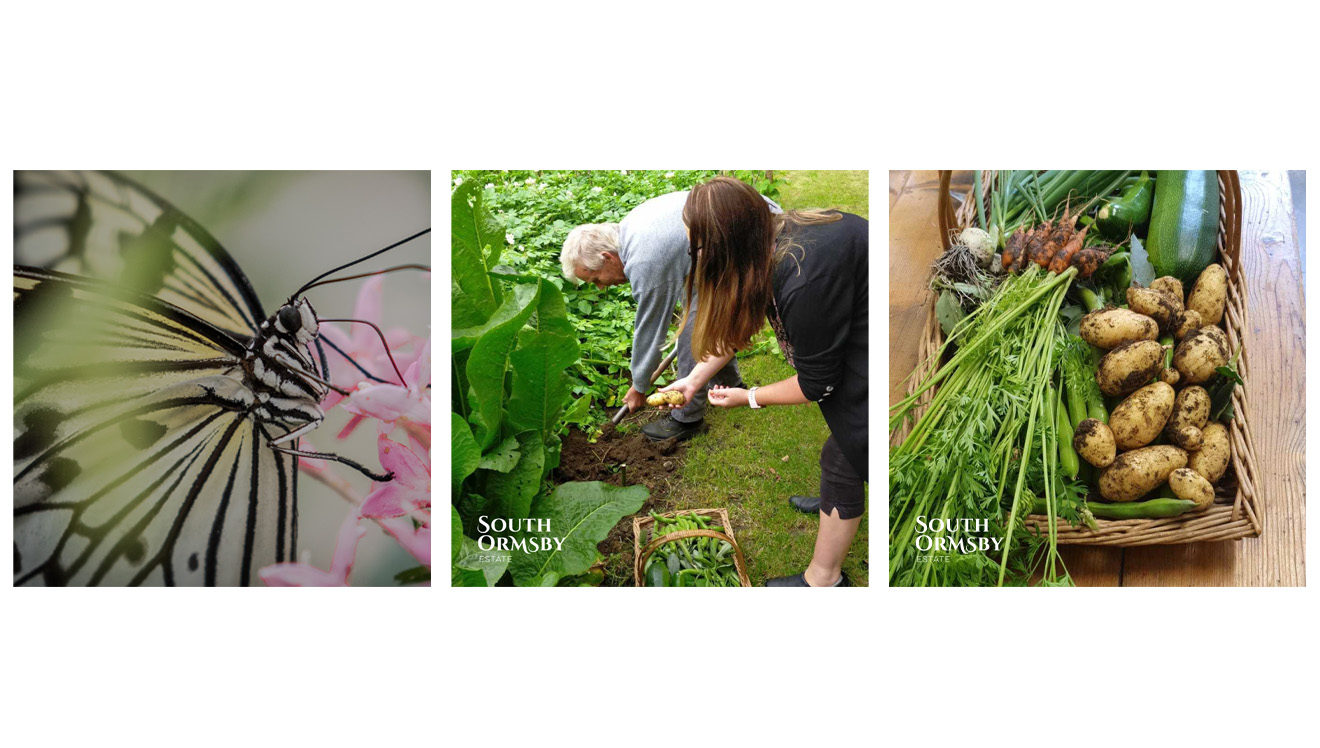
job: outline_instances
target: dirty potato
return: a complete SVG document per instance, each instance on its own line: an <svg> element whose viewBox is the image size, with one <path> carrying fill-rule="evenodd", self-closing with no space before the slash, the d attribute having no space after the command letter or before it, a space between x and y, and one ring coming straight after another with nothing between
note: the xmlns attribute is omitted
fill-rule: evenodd
<svg viewBox="0 0 1320 748"><path fill-rule="evenodd" d="M1104 394L1112 396L1125 395L1136 390L1150 382L1163 369L1164 351L1160 343L1154 340L1143 340L1136 342L1128 343L1112 350L1101 358L1096 377L1101 390Z"/></svg>
<svg viewBox="0 0 1320 748"><path fill-rule="evenodd" d="M1211 264L1204 269L1196 281L1187 297L1185 308L1197 311L1201 316L1203 325L1217 325L1222 319L1227 297L1227 273L1220 264Z"/></svg>
<svg viewBox="0 0 1320 748"><path fill-rule="evenodd" d="M1175 428L1166 427L1165 434L1172 443L1189 452L1195 452L1200 450L1203 444L1203 436L1199 428L1191 426L1183 426Z"/></svg>
<svg viewBox="0 0 1320 748"><path fill-rule="evenodd" d="M1113 433L1116 448L1121 452L1145 446L1154 440L1165 426L1174 407L1175 395L1173 388L1164 382L1157 382L1142 387L1123 400L1112 412L1108 424Z"/></svg>
<svg viewBox="0 0 1320 748"><path fill-rule="evenodd" d="M1197 511L1202 511L1208 508L1214 501L1214 490L1212 484L1204 477L1191 469L1185 467L1176 469L1170 473L1168 480L1170 488L1178 498L1195 502Z"/></svg>
<svg viewBox="0 0 1320 748"><path fill-rule="evenodd" d="M1202 437L1202 445L1200 450L1192 454L1188 466L1212 483L1222 477L1228 467L1230 456L1229 438L1227 429L1222 423L1214 422L1206 425L1201 429Z"/></svg>
<svg viewBox="0 0 1320 748"><path fill-rule="evenodd" d="M1180 381L1186 384L1201 384L1212 378L1216 373L1216 368L1227 363L1230 355L1227 337L1220 328L1206 325L1178 342L1173 357L1173 365L1180 373Z"/></svg>
<svg viewBox="0 0 1320 748"><path fill-rule="evenodd" d="M1087 418L1079 423L1074 433L1073 446L1080 456L1093 466L1100 468L1108 467L1114 460L1117 453L1113 431L1104 422L1093 418Z"/></svg>
<svg viewBox="0 0 1320 748"><path fill-rule="evenodd" d="M1152 290L1157 291L1167 296L1177 309L1181 312L1184 308L1184 301L1185 297L1181 281L1175 277L1171 276L1163 276L1152 281L1148 287Z"/></svg>
<svg viewBox="0 0 1320 748"><path fill-rule="evenodd" d="M1167 427L1173 429L1188 426L1199 429L1205 426L1208 420L1211 404L1211 399L1207 390L1202 387L1194 385L1183 388L1177 393Z"/></svg>
<svg viewBox="0 0 1320 748"><path fill-rule="evenodd" d="M647 397L646 404L653 407L670 404L675 405L681 405L685 402L683 394L677 391L669 391L667 392L658 392Z"/></svg>
<svg viewBox="0 0 1320 748"><path fill-rule="evenodd" d="M1129 309L1111 308L1091 312L1084 316L1079 323L1079 335L1091 345L1106 350L1111 350L1128 343L1146 340L1155 340L1159 333L1159 325L1154 319Z"/></svg>
<svg viewBox="0 0 1320 748"><path fill-rule="evenodd" d="M1161 445L1146 447L1119 454L1111 465L1101 473L1099 480L1099 490L1104 499L1117 502L1129 502L1140 498L1165 482L1174 470L1186 466L1188 457L1186 451L1174 446Z"/></svg>
<svg viewBox="0 0 1320 748"><path fill-rule="evenodd" d="M1180 376L1176 369L1168 368L1164 368L1159 375L1162 382L1171 386L1176 386L1180 380Z"/></svg>
<svg viewBox="0 0 1320 748"><path fill-rule="evenodd" d="M1179 341L1188 335L1205 326L1199 313L1194 310L1185 310L1180 312L1175 324L1174 335L1175 341Z"/></svg>
<svg viewBox="0 0 1320 748"><path fill-rule="evenodd" d="M1181 310L1181 304L1175 305L1171 299L1161 292L1146 288L1131 287L1126 290L1126 299L1131 310L1155 320L1160 330L1165 332L1172 331L1177 316Z"/></svg>

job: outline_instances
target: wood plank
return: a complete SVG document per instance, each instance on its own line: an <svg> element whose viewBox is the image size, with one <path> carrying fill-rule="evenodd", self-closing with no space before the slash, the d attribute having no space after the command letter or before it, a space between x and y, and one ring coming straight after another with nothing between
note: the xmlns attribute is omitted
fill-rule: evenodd
<svg viewBox="0 0 1320 748"><path fill-rule="evenodd" d="M1305 403L1305 342L1301 260L1287 172L1244 172L1240 173L1243 195L1243 259L1247 277L1249 326L1246 342L1250 355L1250 375L1247 387L1249 414L1257 461L1259 494L1263 513L1263 537L1231 542L1127 549L1123 585L1182 586L1299 586L1305 584L1305 510L1304 495Z"/></svg>

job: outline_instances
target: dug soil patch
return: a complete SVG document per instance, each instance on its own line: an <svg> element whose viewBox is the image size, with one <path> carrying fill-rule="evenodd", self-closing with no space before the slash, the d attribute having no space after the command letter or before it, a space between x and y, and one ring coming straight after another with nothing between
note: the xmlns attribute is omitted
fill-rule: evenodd
<svg viewBox="0 0 1320 748"><path fill-rule="evenodd" d="M585 433L575 429L568 432L562 443L560 463L553 473L554 483L574 481L599 481L619 486L646 485L650 495L639 513L644 515L651 510L663 512L671 506L671 492L679 480L686 444L672 439L661 442L652 442L636 430L621 432L608 427L594 445ZM606 558L605 584L631 585L633 550L632 515L622 519L597 547Z"/></svg>

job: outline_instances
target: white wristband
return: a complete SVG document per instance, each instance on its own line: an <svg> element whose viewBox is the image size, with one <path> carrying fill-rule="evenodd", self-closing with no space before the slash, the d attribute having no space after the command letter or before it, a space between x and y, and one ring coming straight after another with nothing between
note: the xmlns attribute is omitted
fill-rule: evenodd
<svg viewBox="0 0 1320 748"><path fill-rule="evenodd" d="M755 386L748 390L747 394L749 407L753 409L760 409L762 406L758 404L755 398L755 393L758 388L759 387Z"/></svg>

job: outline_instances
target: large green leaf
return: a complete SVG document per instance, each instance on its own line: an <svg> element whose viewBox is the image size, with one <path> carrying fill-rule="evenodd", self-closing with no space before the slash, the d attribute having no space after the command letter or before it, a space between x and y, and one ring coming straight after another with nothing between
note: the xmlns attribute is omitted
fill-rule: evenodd
<svg viewBox="0 0 1320 748"><path fill-rule="evenodd" d="M558 545L551 544L551 548L530 553L514 551L509 570L516 584L523 586L540 586L554 584L563 578L582 574L597 560L597 546L621 518L639 511L649 494L644 486L618 487L599 482L572 482L559 485L551 495L541 497L535 504L529 517L549 520L549 529L545 533L521 531L517 535L528 538L547 536L561 541Z"/></svg>
<svg viewBox="0 0 1320 748"><path fill-rule="evenodd" d="M451 441L452 481L453 490L457 493L463 481L476 470L482 459L481 453L472 434L467 422L459 413L451 413Z"/></svg>
<svg viewBox="0 0 1320 748"><path fill-rule="evenodd" d="M517 463L521 454L518 440L516 436L510 436L498 445L481 456L478 467L503 473L509 472Z"/></svg>
<svg viewBox="0 0 1320 748"><path fill-rule="evenodd" d="M467 362L466 373L469 384L469 417L477 443L483 452L498 440L505 398L505 377L509 363L509 356L516 344L518 331L524 326L535 309L540 287L520 286L507 298L497 314L503 321L481 335L472 348Z"/></svg>
<svg viewBox="0 0 1320 748"><path fill-rule="evenodd" d="M501 305L502 294L498 284L488 271L497 264L505 239L499 223L485 206L481 190L473 183L465 183L456 189L451 198L451 238L453 279L452 288L452 327L468 327L481 324Z"/></svg>
<svg viewBox="0 0 1320 748"><path fill-rule="evenodd" d="M575 331L567 320L561 293L551 284L542 280L536 313L529 326L520 332L518 345L510 357L513 373L510 399L507 405L507 421L513 430L532 430L548 434L553 432L560 412L569 395L570 384L566 374L567 368L578 360L579 350Z"/></svg>
<svg viewBox="0 0 1320 748"><path fill-rule="evenodd" d="M507 551L483 551L474 539L463 537L457 558L454 564L453 586L494 586L504 574L509 564L511 554Z"/></svg>
<svg viewBox="0 0 1320 748"><path fill-rule="evenodd" d="M451 330L451 353L455 355L472 346L482 337L492 330L501 327L516 317L529 314L536 309L528 310L522 300L529 298L539 290L539 286L525 284L515 287L513 298L506 296L504 302L492 315L479 325L463 328L455 328ZM512 304L513 299L520 299Z"/></svg>
<svg viewBox="0 0 1320 748"><path fill-rule="evenodd" d="M542 441L543 437L539 432L527 431L517 435L520 457L512 469L505 473L491 472L486 474L485 494L489 500L492 516L513 519L521 519L527 517L536 494L540 491L545 472L545 449Z"/></svg>

